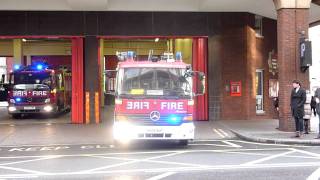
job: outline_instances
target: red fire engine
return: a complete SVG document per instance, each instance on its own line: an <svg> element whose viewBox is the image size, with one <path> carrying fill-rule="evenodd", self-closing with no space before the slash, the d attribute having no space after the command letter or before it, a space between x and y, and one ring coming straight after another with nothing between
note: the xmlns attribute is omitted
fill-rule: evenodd
<svg viewBox="0 0 320 180"><path fill-rule="evenodd" d="M200 95L204 95L205 83L205 78L204 73L192 71L191 66L182 62L180 53L178 53L176 60L172 59L168 54L159 58L149 55L149 61L137 61L133 52L128 52L119 54L122 61L118 63L115 89L114 93L115 97L115 104L113 132L114 140L121 143L133 140L174 140L183 145L187 145L189 140L194 139L195 127L193 123L193 113L194 97ZM107 76L111 74L110 71L106 71Z"/></svg>
<svg viewBox="0 0 320 180"><path fill-rule="evenodd" d="M10 75L9 81L8 104L8 113L12 115L15 118L19 117L24 114L37 113L50 114L54 114L58 112L70 110L71 104L71 74L66 68L62 68L55 70L49 68L47 64L41 63L37 63L39 64L34 64L24 67L17 65L14 66L14 71Z"/></svg>

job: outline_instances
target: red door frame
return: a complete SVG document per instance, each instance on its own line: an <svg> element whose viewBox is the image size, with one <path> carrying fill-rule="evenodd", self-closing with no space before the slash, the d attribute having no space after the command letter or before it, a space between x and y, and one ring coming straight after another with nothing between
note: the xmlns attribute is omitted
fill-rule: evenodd
<svg viewBox="0 0 320 180"><path fill-rule="evenodd" d="M193 39L192 46L192 66L193 70L200 71L204 72L206 76L207 77L208 49L208 36L98 36L98 38L103 39L151 39L156 38L171 39L186 38ZM198 108L193 111L194 113L193 118L196 120L208 120L208 87L207 83L208 81L206 77L206 92L204 96L199 96L195 98L195 103L194 108ZM100 56L98 56L98 60L100 63Z"/></svg>
<svg viewBox="0 0 320 180"><path fill-rule="evenodd" d="M193 50L192 57L193 55L192 68L193 70L198 71L204 72L206 77L206 83L205 94L202 96L197 96L195 99L194 108L194 118L201 121L207 121L208 119L208 72L207 68L208 62L208 51L208 43L207 38L193 38L193 44L192 46Z"/></svg>
<svg viewBox="0 0 320 180"><path fill-rule="evenodd" d="M51 35L53 36L33 35L35 36L0 36L0 39L24 39L22 38L31 39L70 39L72 42L72 97L72 103L71 112L72 110L71 119L71 123L78 123L76 124L83 123L83 122L84 110L83 112L84 106L83 108L84 104L83 97L84 99L83 90L84 92L83 85L83 77L84 73L83 64L83 37L81 36L61 36L59 35L55 36Z"/></svg>

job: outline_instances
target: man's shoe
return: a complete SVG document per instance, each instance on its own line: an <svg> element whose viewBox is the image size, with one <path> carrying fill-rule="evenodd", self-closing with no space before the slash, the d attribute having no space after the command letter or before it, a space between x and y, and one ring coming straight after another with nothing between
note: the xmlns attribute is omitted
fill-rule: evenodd
<svg viewBox="0 0 320 180"><path fill-rule="evenodd" d="M295 138L296 137L300 137L300 132L298 131L297 130Z"/></svg>
<svg viewBox="0 0 320 180"><path fill-rule="evenodd" d="M314 139L320 139L320 135L319 135Z"/></svg>
<svg viewBox="0 0 320 180"><path fill-rule="evenodd" d="M309 134L309 132L304 132L304 134Z"/></svg>

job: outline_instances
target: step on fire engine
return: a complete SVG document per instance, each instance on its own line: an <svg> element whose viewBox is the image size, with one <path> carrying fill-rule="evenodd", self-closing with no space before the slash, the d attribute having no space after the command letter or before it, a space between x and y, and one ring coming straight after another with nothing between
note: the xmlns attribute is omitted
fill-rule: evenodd
<svg viewBox="0 0 320 180"><path fill-rule="evenodd" d="M69 111L71 106L71 72L66 68L60 68L55 70L50 68L47 64L43 63L37 63L25 67L18 65L14 65L14 71L10 73L9 81L8 104L8 113L12 115L15 119L25 114L32 114L36 113L45 114L49 114L53 115L63 111Z"/></svg>
<svg viewBox="0 0 320 180"><path fill-rule="evenodd" d="M172 53L164 53L160 58L149 53L148 61L141 61L137 60L134 51L117 53L119 61L117 68L115 77L116 81L114 89L114 92L107 92L115 95L115 106L114 117L113 134L115 142L121 144L130 142L132 140L172 140L177 141L182 145L187 145L189 140L194 139L195 127L193 121L193 108L195 96L203 95L205 88L205 78L204 73L191 70L191 66L183 62L181 53L178 52L175 60ZM114 78L112 71L106 70L106 77Z"/></svg>

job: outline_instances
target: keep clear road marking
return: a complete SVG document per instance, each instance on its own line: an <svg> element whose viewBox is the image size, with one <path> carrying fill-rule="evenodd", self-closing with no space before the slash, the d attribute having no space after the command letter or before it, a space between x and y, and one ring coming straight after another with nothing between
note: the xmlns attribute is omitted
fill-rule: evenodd
<svg viewBox="0 0 320 180"><path fill-rule="evenodd" d="M117 167L125 165L132 164L145 161L148 160L153 160L162 158L167 157L174 156L176 155L185 153L187 151L183 151L179 152L176 152L163 155L151 157L152 158L147 158L135 160L130 161L116 164L105 166L97 168L86 170L82 172L90 172L103 170L115 167Z"/></svg>
<svg viewBox="0 0 320 180"><path fill-rule="evenodd" d="M191 146L211 146L226 147L230 147L239 148L243 147L239 145L228 141L218 140L220 141L213 141L213 142L219 142L225 143L223 144L216 144L212 143L211 144L212 140L211 142L210 140L210 143L202 143L194 144L188 144ZM207 142L204 140L205 141L200 140L196 140L192 142Z"/></svg>
<svg viewBox="0 0 320 180"><path fill-rule="evenodd" d="M320 176L320 168L319 168L311 174L306 180L319 180Z"/></svg>
<svg viewBox="0 0 320 180"><path fill-rule="evenodd" d="M149 180L159 180L172 175L176 173L174 172L167 172L162 174L146 179Z"/></svg>
<svg viewBox="0 0 320 180"><path fill-rule="evenodd" d="M306 180L319 180L320 178L320 168L319 168L313 172ZM310 152L302 150L297 149L296 151L301 153L309 155L315 157L319 158L320 156L320 154Z"/></svg>
<svg viewBox="0 0 320 180"><path fill-rule="evenodd" d="M270 160L276 158L283 156L285 156L292 153L296 152L295 149L288 148L291 150L283 153L282 153L269 156L256 160L252 161L242 164L243 165L253 165L258 163L262 163L262 162Z"/></svg>

